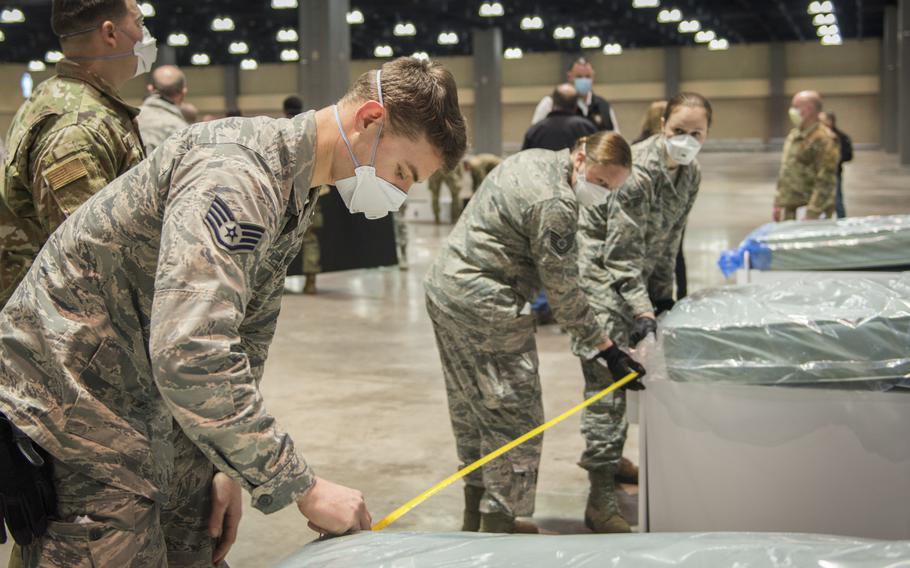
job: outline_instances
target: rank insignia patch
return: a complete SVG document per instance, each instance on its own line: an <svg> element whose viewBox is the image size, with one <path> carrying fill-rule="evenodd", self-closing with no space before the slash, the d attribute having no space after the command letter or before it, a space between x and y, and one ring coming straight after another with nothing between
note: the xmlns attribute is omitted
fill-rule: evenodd
<svg viewBox="0 0 910 568"><path fill-rule="evenodd" d="M551 250L561 257L573 249L575 241L574 234L565 235L565 236L559 234L555 231L549 229L548 233Z"/></svg>
<svg viewBox="0 0 910 568"><path fill-rule="evenodd" d="M230 208L220 197L216 196L206 215L205 220L216 243L222 248L232 253L237 252L252 252L261 241L265 231L264 227L251 223L238 222Z"/></svg>

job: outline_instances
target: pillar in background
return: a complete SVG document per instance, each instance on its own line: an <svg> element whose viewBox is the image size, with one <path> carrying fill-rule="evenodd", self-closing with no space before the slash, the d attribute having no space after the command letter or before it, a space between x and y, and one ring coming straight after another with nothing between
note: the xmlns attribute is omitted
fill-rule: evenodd
<svg viewBox="0 0 910 568"><path fill-rule="evenodd" d="M897 6L885 6L881 66L881 101L882 105L881 126L881 146L887 153L896 153L898 149L898 126L897 122L898 110L898 96L897 27Z"/></svg>
<svg viewBox="0 0 910 568"><path fill-rule="evenodd" d="M665 62L664 69L665 96L668 100L680 92L681 86L681 49L677 46L664 47L664 58Z"/></svg>
<svg viewBox="0 0 910 568"><path fill-rule="evenodd" d="M233 63L224 66L224 91L225 111L239 109L240 81L240 71L239 64Z"/></svg>
<svg viewBox="0 0 910 568"><path fill-rule="evenodd" d="M498 155L503 153L502 132L502 65L503 53L501 29L496 27L473 30L473 56L475 101L474 102L474 152L479 153L490 153Z"/></svg>
<svg viewBox="0 0 910 568"><path fill-rule="evenodd" d="M769 86L770 98L768 112L768 142L774 144L782 143L788 134L787 125L788 109L791 102L785 87L786 81L786 57L785 44L781 42L775 42L770 45L769 56Z"/></svg>
<svg viewBox="0 0 910 568"><path fill-rule="evenodd" d="M333 104L346 93L350 83L349 71L350 59L350 30L346 18L350 4L349 0L299 0L298 7L299 62L298 75L298 91L303 100L305 109L318 109Z"/></svg>

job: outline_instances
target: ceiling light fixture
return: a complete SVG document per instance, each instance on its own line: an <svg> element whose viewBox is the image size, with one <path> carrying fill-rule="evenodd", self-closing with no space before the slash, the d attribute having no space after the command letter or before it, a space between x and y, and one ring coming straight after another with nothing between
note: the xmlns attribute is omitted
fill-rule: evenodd
<svg viewBox="0 0 910 568"><path fill-rule="evenodd" d="M437 40L438 45L454 45L458 44L459 40L458 35L454 32L443 32L438 35Z"/></svg>
<svg viewBox="0 0 910 568"><path fill-rule="evenodd" d="M814 1L809 4L808 11L810 15L830 13L834 11L834 7L832 1Z"/></svg>
<svg viewBox="0 0 910 568"><path fill-rule="evenodd" d="M271 0L271 7L274 9L293 9L298 7L298 0Z"/></svg>
<svg viewBox="0 0 910 568"><path fill-rule="evenodd" d="M299 54L298 50L294 49L285 49L281 51L280 56L281 61L288 62L299 61Z"/></svg>
<svg viewBox="0 0 910 568"><path fill-rule="evenodd" d="M28 70L31 72L41 72L46 70L46 66L44 62L39 60L33 60L28 62Z"/></svg>
<svg viewBox="0 0 910 568"><path fill-rule="evenodd" d="M217 17L212 21L211 28L212 30L218 32L223 32L232 31L235 29L235 25L233 19L229 17Z"/></svg>
<svg viewBox="0 0 910 568"><path fill-rule="evenodd" d="M682 21L682 12L678 9L675 8L671 10L669 9L664 9L659 12L657 18L659 23L674 23Z"/></svg>
<svg viewBox="0 0 910 568"><path fill-rule="evenodd" d="M167 38L167 45L174 47L180 47L187 46L189 43L187 34L183 33L171 33Z"/></svg>
<svg viewBox="0 0 910 568"><path fill-rule="evenodd" d="M523 30L538 30L543 29L544 25L542 18L539 16L526 16L521 20L520 27Z"/></svg>
<svg viewBox="0 0 910 568"><path fill-rule="evenodd" d="M717 38L716 33L712 30L705 31L699 31L695 36L695 41L698 43L708 43L713 40Z"/></svg>
<svg viewBox="0 0 910 568"><path fill-rule="evenodd" d="M287 28L278 31L276 35L276 41L283 43L288 43L297 42L299 38L297 31L291 28Z"/></svg>
<svg viewBox="0 0 910 568"><path fill-rule="evenodd" d="M236 55L241 54L245 54L249 53L249 47L247 43L243 41L237 42L232 42L229 46L228 50L230 54L234 54Z"/></svg>
<svg viewBox="0 0 910 568"><path fill-rule="evenodd" d="M681 33L693 33L697 32L702 29L699 20L684 20L679 23L678 30Z"/></svg>
<svg viewBox="0 0 910 568"><path fill-rule="evenodd" d="M523 58L523 52L521 48L517 47L513 47L505 49L503 57L508 60L515 60Z"/></svg>
<svg viewBox="0 0 910 568"><path fill-rule="evenodd" d="M47 51L44 58L47 63L56 63L62 60L64 56L62 52L54 50L50 51Z"/></svg>
<svg viewBox="0 0 910 568"><path fill-rule="evenodd" d="M374 50L374 56L378 58L388 58L393 56L393 48L389 45L377 45Z"/></svg>
<svg viewBox="0 0 910 568"><path fill-rule="evenodd" d="M612 56L616 55L620 55L624 52L622 46L618 43L607 43L603 48L603 54Z"/></svg>
<svg viewBox="0 0 910 568"><path fill-rule="evenodd" d="M425 61L429 61L430 57L428 53L424 51L417 51L412 54L411 57L418 60Z"/></svg>
<svg viewBox="0 0 910 568"><path fill-rule="evenodd" d="M7 24L23 23L25 20L25 16L21 9L13 8L15 9L5 9L0 12L0 23Z"/></svg>
<svg viewBox="0 0 910 568"><path fill-rule="evenodd" d="M601 47L602 43L601 38L597 36L584 36L582 39L580 44L582 49L596 49Z"/></svg>
<svg viewBox="0 0 910 568"><path fill-rule="evenodd" d="M138 5L144 18L151 18L156 16L156 10L152 4L148 2L145 2Z"/></svg>
<svg viewBox="0 0 910 568"><path fill-rule="evenodd" d="M503 5L499 2L484 2L480 7L478 13L480 17L500 17L504 15L504 10Z"/></svg>
<svg viewBox="0 0 910 568"><path fill-rule="evenodd" d="M205 53L196 53L191 56L191 64L197 66L202 66L209 65L211 62L209 55Z"/></svg>
<svg viewBox="0 0 910 568"><path fill-rule="evenodd" d="M248 71L254 70L258 69L258 63L255 59L249 58L250 59L245 59L241 61L240 66L241 70Z"/></svg>
<svg viewBox="0 0 910 568"><path fill-rule="evenodd" d="M416 35L416 26L411 22L397 23L393 32L394 36L403 37L408 37Z"/></svg>
<svg viewBox="0 0 910 568"><path fill-rule="evenodd" d="M554 31L553 35L554 39L561 40L575 39L575 29L571 26L558 26Z"/></svg>
<svg viewBox="0 0 910 568"><path fill-rule="evenodd" d="M709 50L716 51L721 51L729 49L729 44L728 40L723 38L719 38L710 41L709 46Z"/></svg>
<svg viewBox="0 0 910 568"><path fill-rule="evenodd" d="M633 0L633 8L656 8L660 6L660 0Z"/></svg>
<svg viewBox="0 0 910 568"><path fill-rule="evenodd" d="M363 24L365 20L363 13L358 9L354 9L346 14L346 20L349 25L356 25Z"/></svg>

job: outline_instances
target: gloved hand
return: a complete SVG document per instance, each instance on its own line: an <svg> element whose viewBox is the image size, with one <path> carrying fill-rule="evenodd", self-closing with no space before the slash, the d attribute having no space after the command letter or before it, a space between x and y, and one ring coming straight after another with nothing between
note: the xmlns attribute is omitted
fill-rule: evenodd
<svg viewBox="0 0 910 568"><path fill-rule="evenodd" d="M675 305L675 301L672 299L660 299L662 300L657 300L654 304L655 309L658 316L665 312L672 310Z"/></svg>
<svg viewBox="0 0 910 568"><path fill-rule="evenodd" d="M655 319L650 317L638 317L635 321L630 337L630 345L634 347L650 333L654 333L656 336L657 327L657 323Z"/></svg>
<svg viewBox="0 0 910 568"><path fill-rule="evenodd" d="M34 446L10 421L0 413L0 543L5 543L7 538L4 521L18 545L28 546L43 535L47 528L48 518L56 513L56 497L52 481L52 467L49 454ZM31 460L26 458L23 448L32 456ZM34 465L29 461L33 461L40 465Z"/></svg>
<svg viewBox="0 0 910 568"><path fill-rule="evenodd" d="M614 344L607 349L601 352L596 356L605 360L614 380L621 380L630 373L634 372L638 373L637 378L626 384L624 388L630 390L644 390L644 385L639 381L646 373L645 369L629 355Z"/></svg>

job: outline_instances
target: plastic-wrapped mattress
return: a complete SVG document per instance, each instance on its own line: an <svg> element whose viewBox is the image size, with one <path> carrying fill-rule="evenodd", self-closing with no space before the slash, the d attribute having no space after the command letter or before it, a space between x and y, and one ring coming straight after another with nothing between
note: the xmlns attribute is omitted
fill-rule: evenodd
<svg viewBox="0 0 910 568"><path fill-rule="evenodd" d="M724 287L695 294L678 303L660 322L661 345L668 377L673 380L687 382L718 382L762 385L775 384L848 388L886 389L898 384L907 385L910 374L910 273L895 273L892 278L864 279L808 278L776 283Z"/></svg>
<svg viewBox="0 0 910 568"><path fill-rule="evenodd" d="M736 250L723 253L718 264L727 277L744 266L745 253L749 253L751 268L763 270L814 271L849 270L881 271L910 269L910 215L847 218L836 220L812 221L791 221L767 224L753 231Z"/></svg>
<svg viewBox="0 0 910 568"><path fill-rule="evenodd" d="M893 542L798 534L739 533L596 535L547 536L533 535L486 535L467 533L443 534L362 533L362 534L311 544L278 565L279 568L406 568L556 568L560 567L663 568L675 567L684 568L779 568L819 566L829 568L894 568L910 566L910 541Z"/></svg>

